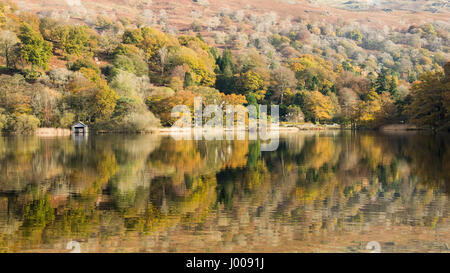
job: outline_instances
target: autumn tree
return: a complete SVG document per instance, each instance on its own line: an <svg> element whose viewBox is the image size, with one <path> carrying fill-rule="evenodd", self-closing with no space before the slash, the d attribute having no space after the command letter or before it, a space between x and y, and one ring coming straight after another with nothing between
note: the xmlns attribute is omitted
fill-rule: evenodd
<svg viewBox="0 0 450 273"><path fill-rule="evenodd" d="M370 126L371 123L375 121L377 113L381 111L381 105L380 98L377 92L373 91L370 91L363 102L362 100L358 106L359 113L358 114L358 124L364 126Z"/></svg>
<svg viewBox="0 0 450 273"><path fill-rule="evenodd" d="M167 61L171 61L169 54L169 48L179 46L179 41L175 38L156 29L147 27L137 29L126 30L122 38L123 44L135 46L143 51L145 55L145 59L148 65L150 79L155 82L164 83L164 79L160 78L166 68ZM165 64L164 68L160 65L163 63Z"/></svg>
<svg viewBox="0 0 450 273"><path fill-rule="evenodd" d="M70 110L74 112L79 120L89 123L106 120L110 118L115 108L118 96L94 70L86 68L81 68L79 73L68 86L71 94L65 98L66 102Z"/></svg>
<svg viewBox="0 0 450 273"><path fill-rule="evenodd" d="M332 89L335 81L336 76L333 70L331 63L319 57L314 56L310 55L304 55L300 57L292 59L289 62L290 67L295 73L299 83L299 87L302 89L313 90L318 90L325 94Z"/></svg>
<svg viewBox="0 0 450 273"><path fill-rule="evenodd" d="M322 93L317 91L307 92L305 98L305 111L307 111L313 121L320 122L325 122L330 121L333 117L335 113L335 109L332 101L330 97L322 94Z"/></svg>
<svg viewBox="0 0 450 273"><path fill-rule="evenodd" d="M358 106L360 102L360 100L357 94L352 89L348 88L342 88L339 92L339 100L341 108L341 113L343 120L341 120L345 123L349 123L351 125L352 129L355 125L358 114Z"/></svg>
<svg viewBox="0 0 450 273"><path fill-rule="evenodd" d="M200 87L196 86L194 87L190 87L189 90L193 92L195 95L203 98L203 103L206 105L221 105L223 101L222 102L222 97L220 91L214 88L208 87Z"/></svg>
<svg viewBox="0 0 450 273"><path fill-rule="evenodd" d="M293 71L286 67L282 66L272 72L272 78L273 97L277 99L279 104L283 104L283 101L284 95L287 89L295 89L297 84L297 80Z"/></svg>
<svg viewBox="0 0 450 273"><path fill-rule="evenodd" d="M170 53L168 58L171 65L174 67L182 65L187 65L190 71L187 72L185 79L185 86L200 85L209 86L213 86L215 82L215 74L213 70L212 64L212 60L208 55L203 55L201 51L197 52L190 48L182 46L173 49Z"/></svg>
<svg viewBox="0 0 450 273"><path fill-rule="evenodd" d="M175 95L170 96L162 95L154 95L150 96L146 99L146 103L150 111L156 115L160 119L163 126L169 126L173 125L177 118L172 118L171 113L174 106L180 105L184 105L188 106L192 114L194 110L194 102L195 94L190 91L180 91Z"/></svg>
<svg viewBox="0 0 450 273"><path fill-rule="evenodd" d="M48 94L47 92L51 93L51 91L39 84L31 84L27 83L22 75L18 74L12 76L4 75L0 76L0 116L3 129L13 132L19 133L31 133L42 123L37 116L41 117L43 121L48 121L47 117L55 116L56 112L55 110L57 97L55 94ZM43 93L47 93L48 96L44 97Z"/></svg>
<svg viewBox="0 0 450 273"><path fill-rule="evenodd" d="M225 104L230 105L236 106L238 105L242 105L247 103L247 100L245 96L237 94L230 94L228 95L222 94L222 98L225 103Z"/></svg>
<svg viewBox="0 0 450 273"><path fill-rule="evenodd" d="M240 94L246 94L258 91L265 88L265 86L264 82L262 78L258 73L252 71L248 71L246 72L241 74L238 79L236 83L236 92Z"/></svg>
<svg viewBox="0 0 450 273"><path fill-rule="evenodd" d="M122 71L124 71L135 74L137 77L148 76L148 66L145 60L145 56L144 52L140 49L132 45L122 45L115 49L112 66L112 70L110 71L109 76L111 78Z"/></svg>
<svg viewBox="0 0 450 273"><path fill-rule="evenodd" d="M407 111L409 113L412 122L420 126L429 127L435 129L446 129L450 128L450 63L447 63L444 67L444 74L440 71L427 72L423 74L417 82L412 85L411 92L411 96L412 100L410 105L408 106Z"/></svg>
<svg viewBox="0 0 450 273"><path fill-rule="evenodd" d="M0 53L5 59L7 68L10 68L15 67L16 63L17 54L17 50L19 47L19 40L14 32L8 30L4 30L0 32Z"/></svg>
<svg viewBox="0 0 450 273"><path fill-rule="evenodd" d="M51 43L44 40L41 34L33 29L29 24L23 24L20 29L20 33L19 38L22 43L22 47L20 52L22 59L32 65L32 71L36 66L47 70L48 62L53 55L52 50L53 47Z"/></svg>
<svg viewBox="0 0 450 273"><path fill-rule="evenodd" d="M51 37L55 44L67 54L71 54L79 56L85 52L89 49L92 50L95 46L92 44L93 40L89 34L89 29L84 26L71 26L63 25L56 27L53 31L52 29Z"/></svg>
<svg viewBox="0 0 450 273"><path fill-rule="evenodd" d="M30 114L32 111L30 103L31 101L29 85L25 80L23 76L19 74L13 76L3 75L0 76L0 108L5 113L9 115L18 114Z"/></svg>

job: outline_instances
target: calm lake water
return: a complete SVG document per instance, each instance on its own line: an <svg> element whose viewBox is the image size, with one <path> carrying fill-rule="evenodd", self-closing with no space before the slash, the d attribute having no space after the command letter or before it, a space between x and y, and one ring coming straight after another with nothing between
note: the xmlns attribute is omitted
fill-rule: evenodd
<svg viewBox="0 0 450 273"><path fill-rule="evenodd" d="M281 138L279 148L273 152L260 152L260 141L195 141L175 140L168 136L145 135L141 136L103 136L46 138L32 137L0 137L0 252L67 252L66 247L69 241L79 241L82 252L368 252L365 247L370 240L379 242L382 252L450 252L450 139L448 135L434 136L421 133L404 133L390 134L337 132L292 133Z"/></svg>

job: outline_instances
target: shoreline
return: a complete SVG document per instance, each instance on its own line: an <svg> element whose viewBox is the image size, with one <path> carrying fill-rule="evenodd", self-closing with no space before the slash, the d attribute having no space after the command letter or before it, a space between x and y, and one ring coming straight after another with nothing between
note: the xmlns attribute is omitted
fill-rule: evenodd
<svg viewBox="0 0 450 273"><path fill-rule="evenodd" d="M350 128L337 124L329 125L319 125L307 123L305 124L287 124L277 127L272 128L268 127L267 132L292 133L308 131L375 131L387 133L400 132L434 131L426 128L420 128L414 125L406 124L395 124L385 125L375 130L365 129L358 129L354 130ZM247 126L245 129L239 128L235 128L231 129L223 128L206 127L202 128L179 128L164 127L160 128L152 128L144 132L111 131L103 130L92 130L85 135L94 134L94 135L109 134L127 134L131 135L148 134L158 134L162 135L195 133L196 132L204 134L216 134L236 132L250 132ZM71 129L59 128L38 128L34 133L28 134L43 137L51 137L68 136L75 135ZM6 135L16 135L12 133L10 134L3 134Z"/></svg>
<svg viewBox="0 0 450 273"><path fill-rule="evenodd" d="M64 136L70 136L72 132L71 131L70 129L60 128L39 128L31 135L35 135L41 137L45 137Z"/></svg>

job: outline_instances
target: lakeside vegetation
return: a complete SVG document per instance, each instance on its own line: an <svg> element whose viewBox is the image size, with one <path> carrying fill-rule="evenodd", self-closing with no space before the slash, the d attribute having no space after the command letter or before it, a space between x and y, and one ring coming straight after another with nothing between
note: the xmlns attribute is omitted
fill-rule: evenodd
<svg viewBox="0 0 450 273"><path fill-rule="evenodd" d="M347 22L335 24L300 18L283 19L272 13L260 17L241 11L220 12L203 23L195 19L188 30L178 31L169 25L166 13L150 14L147 21L112 20L100 15L93 20L78 22L20 11L11 1L1 1L0 9L0 131L22 134L33 132L37 127L54 127L67 128L80 120L95 130L130 132L143 132L159 126L170 126L175 121L170 115L173 106L183 104L193 109L194 97L201 96L204 104L261 105L279 104L281 122L337 123L354 128L378 128L382 125L396 123L412 123L420 127L442 130L450 130L450 100L449 25L441 22L378 30ZM203 38L205 33L213 35L214 40Z"/></svg>

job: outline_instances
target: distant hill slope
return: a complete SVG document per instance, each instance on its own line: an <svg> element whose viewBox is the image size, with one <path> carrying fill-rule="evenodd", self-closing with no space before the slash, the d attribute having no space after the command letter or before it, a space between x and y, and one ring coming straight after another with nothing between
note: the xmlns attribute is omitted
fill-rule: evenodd
<svg viewBox="0 0 450 273"><path fill-rule="evenodd" d="M382 10L386 11L395 10L420 11L426 11L434 13L450 12L450 5L448 0L318 0L314 2L316 2L330 5L331 6L352 10Z"/></svg>
<svg viewBox="0 0 450 273"><path fill-rule="evenodd" d="M222 11L233 11L242 10L247 13L260 14L275 12L279 17L306 18L317 20L324 20L332 22L336 20L354 20L373 24L395 26L400 22L412 23L421 23L432 20L448 21L450 10L447 0L434 0L430 1L420 0L415 1L411 0L389 0L385 1L377 0L247 0L179 0L175 1L159 0L12 0L23 10L41 13L60 13L73 19L94 20L95 15L102 14L110 18L126 18L133 21L137 18L144 19L151 13L157 13L163 10L167 15L169 23L182 30L192 23L196 16L200 14L204 17L213 16Z"/></svg>

